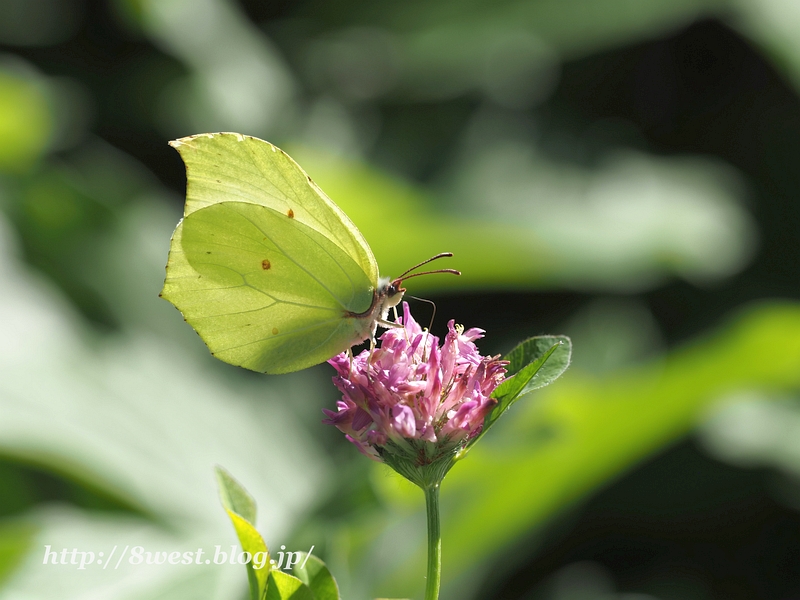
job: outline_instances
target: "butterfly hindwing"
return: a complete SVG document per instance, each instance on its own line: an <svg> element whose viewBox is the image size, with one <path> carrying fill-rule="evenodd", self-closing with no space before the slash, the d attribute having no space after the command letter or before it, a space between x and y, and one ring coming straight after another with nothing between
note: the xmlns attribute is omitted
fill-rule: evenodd
<svg viewBox="0 0 800 600"><path fill-rule="evenodd" d="M262 372L277 373L300 369L323 361L350 345L357 328L356 320L345 316L347 312L364 312L372 303L372 290L366 276L357 264L337 246L319 233L272 210L246 203L225 202L196 211L184 219L174 235L163 295L177 306L216 356L227 362Z"/></svg>

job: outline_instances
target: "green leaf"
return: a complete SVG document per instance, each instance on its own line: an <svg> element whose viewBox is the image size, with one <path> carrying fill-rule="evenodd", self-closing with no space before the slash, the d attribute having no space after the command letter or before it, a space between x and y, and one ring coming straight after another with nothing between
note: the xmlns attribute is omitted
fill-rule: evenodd
<svg viewBox="0 0 800 600"><path fill-rule="evenodd" d="M537 336L529 338L520 343L503 358L509 362L507 369L508 375L515 375L531 363L544 355L554 345L563 344L564 348L560 353L560 359L554 356L554 361L558 361L560 365L560 371L541 385L535 387L543 387L562 374L569 364L571 357L571 341L569 337L561 335L557 336L548 335L546 336ZM556 362L551 362L553 369L557 366Z"/></svg>
<svg viewBox="0 0 800 600"><path fill-rule="evenodd" d="M236 513L251 523L255 522L256 518L256 504L254 500L250 495L224 468L217 466L215 470L222 503L225 508Z"/></svg>
<svg viewBox="0 0 800 600"><path fill-rule="evenodd" d="M498 400L498 404L486 418L481 436L505 412L516 399L532 391L548 385L563 374L570 364L572 347L570 339L566 336L536 336L523 341L503 359L510 361L506 371L510 377L496 388L492 396Z"/></svg>
<svg viewBox="0 0 800 600"><path fill-rule="evenodd" d="M281 571L275 570L270 573L269 581L270 585L266 594L266 600L317 600L318 598L306 584L298 578Z"/></svg>
<svg viewBox="0 0 800 600"><path fill-rule="evenodd" d="M267 590L271 566L267 547L262 537L256 529L253 523L256 518L256 505L254 500L244 488L222 467L216 465L215 470L220 491L221 501L232 522L243 550L250 553L252 557L259 553L266 553L267 558L264 562L264 567L259 569L254 566L254 559L246 564L251 600L263 600L267 594Z"/></svg>
<svg viewBox="0 0 800 600"><path fill-rule="evenodd" d="M293 569L294 575L310 588L314 595L315 600L340 600L339 590L335 580L323 561L314 555L305 553L301 553L302 558Z"/></svg>

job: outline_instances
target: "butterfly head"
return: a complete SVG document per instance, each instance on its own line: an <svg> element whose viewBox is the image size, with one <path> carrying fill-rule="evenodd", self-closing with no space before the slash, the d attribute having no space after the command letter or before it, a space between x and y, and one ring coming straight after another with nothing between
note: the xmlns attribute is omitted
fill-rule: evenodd
<svg viewBox="0 0 800 600"><path fill-rule="evenodd" d="M392 307L398 305L407 289L402 286L402 279L398 278L392 280L387 278L382 282L383 284L382 288L384 291L385 301L387 306Z"/></svg>

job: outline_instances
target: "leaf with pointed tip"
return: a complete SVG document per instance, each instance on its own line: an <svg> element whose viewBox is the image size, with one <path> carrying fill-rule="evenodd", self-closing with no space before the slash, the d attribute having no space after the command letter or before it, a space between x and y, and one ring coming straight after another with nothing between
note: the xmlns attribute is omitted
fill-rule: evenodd
<svg viewBox="0 0 800 600"><path fill-rule="evenodd" d="M215 469L221 500L224 507L236 513L251 523L255 522L256 518L256 504L254 500L250 495L223 467L217 466Z"/></svg>
<svg viewBox="0 0 800 600"><path fill-rule="evenodd" d="M498 400L497 406L486 417L481 435L485 433L508 408L520 397L532 391L548 385L563 374L570 364L572 347L571 340L566 336L536 336L522 342L503 358L509 361L507 369L508 378L494 390L492 397Z"/></svg>
<svg viewBox="0 0 800 600"><path fill-rule="evenodd" d="M252 559L246 565L250 590L250 600L263 600L267 594L271 566L267 547L262 537L253 524L256 518L256 506L255 502L248 492L222 467L216 465L215 470L223 506L232 522L243 551L250 553L250 557L254 557L259 553L265 553L266 557L263 568L256 568Z"/></svg>

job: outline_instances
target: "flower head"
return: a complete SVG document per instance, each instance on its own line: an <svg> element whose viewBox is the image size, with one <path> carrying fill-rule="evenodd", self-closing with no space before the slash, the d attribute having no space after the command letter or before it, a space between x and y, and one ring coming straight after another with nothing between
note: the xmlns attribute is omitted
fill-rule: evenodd
<svg viewBox="0 0 800 600"><path fill-rule="evenodd" d="M453 455L479 434L486 416L497 404L490 394L504 379L506 362L499 360L499 356L481 356L473 341L483 337L484 331L476 328L466 330L450 321L447 334L441 347L438 338L423 330L412 318L407 303L403 303L403 317L396 322L402 327L388 329L381 337L381 346L371 351L365 350L355 357L342 353L328 361L338 372L332 381L343 394L336 411L325 410L327 423L335 425L367 456L387 463L414 482L420 468L446 459L445 472L452 462Z"/></svg>

